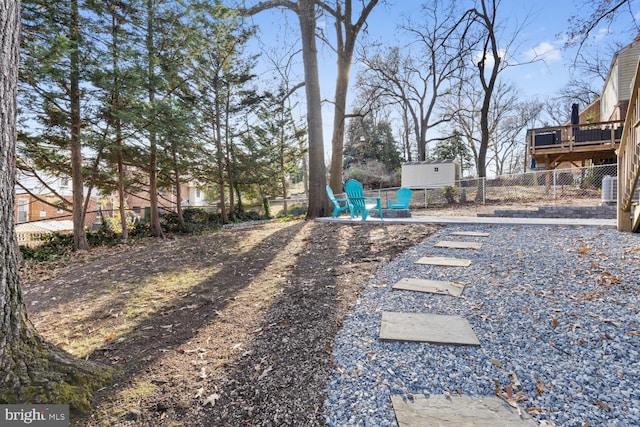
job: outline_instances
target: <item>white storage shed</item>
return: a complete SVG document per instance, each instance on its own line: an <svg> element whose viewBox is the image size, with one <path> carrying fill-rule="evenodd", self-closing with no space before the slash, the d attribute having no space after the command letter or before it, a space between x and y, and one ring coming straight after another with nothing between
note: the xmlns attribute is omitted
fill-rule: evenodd
<svg viewBox="0 0 640 427"><path fill-rule="evenodd" d="M409 162L402 164L401 184L403 187L416 188L436 188L457 185L460 178L460 167L458 163L450 159L444 160L433 160L418 162Z"/></svg>

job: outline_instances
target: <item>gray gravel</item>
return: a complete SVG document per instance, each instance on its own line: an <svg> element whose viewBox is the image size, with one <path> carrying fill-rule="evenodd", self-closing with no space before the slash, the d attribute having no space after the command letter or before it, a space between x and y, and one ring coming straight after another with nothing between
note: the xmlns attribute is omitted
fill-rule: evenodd
<svg viewBox="0 0 640 427"><path fill-rule="evenodd" d="M334 349L335 372L328 385L328 398L325 404L325 418L329 426L397 426L390 400L390 395L441 394L492 395L510 385L520 398L519 406L538 421L560 426L640 426L640 234L619 233L616 229L592 227L453 225L442 229L426 241L385 266L370 280L336 338ZM481 343L480 348L378 341L381 311L415 312L465 316L469 320ZM402 277L456 281L467 285L462 298L390 289ZM473 260L471 267L443 267L414 264L418 258L429 255L465 258ZM432 246L439 240L461 240L483 242L481 250L445 249ZM491 237L451 236L452 231L486 231Z"/></svg>

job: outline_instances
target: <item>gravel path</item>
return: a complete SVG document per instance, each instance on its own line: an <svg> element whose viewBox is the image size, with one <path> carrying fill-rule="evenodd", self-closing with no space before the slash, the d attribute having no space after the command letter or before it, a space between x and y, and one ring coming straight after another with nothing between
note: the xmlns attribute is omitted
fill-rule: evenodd
<svg viewBox="0 0 640 427"><path fill-rule="evenodd" d="M382 268L368 284L337 335L334 350L335 372L328 385L328 398L325 404L325 418L329 426L395 426L396 422L390 400L391 395L437 394L494 395L512 396L522 410L544 425L569 426L640 426L640 234L621 233L611 228L584 227L458 225L445 227L424 242ZM382 311L416 312L465 316L469 320L481 343L479 348L434 345L423 343L379 342L378 335ZM456 281L466 285L462 298L414 292L391 290L391 286L402 277ZM427 255L466 258L474 262L469 268L415 265L417 259ZM481 250L448 249L433 247L438 240L462 240L483 242ZM452 231L482 231L491 233L489 237L451 236Z"/></svg>

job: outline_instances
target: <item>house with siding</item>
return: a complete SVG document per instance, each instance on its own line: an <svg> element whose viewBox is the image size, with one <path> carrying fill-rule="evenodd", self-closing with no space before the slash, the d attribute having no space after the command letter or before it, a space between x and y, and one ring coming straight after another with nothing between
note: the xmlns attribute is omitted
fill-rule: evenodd
<svg viewBox="0 0 640 427"><path fill-rule="evenodd" d="M636 39L632 43L615 53L600 97L600 117L601 121L616 121L625 119L631 95L631 88L640 56L640 39Z"/></svg>
<svg viewBox="0 0 640 427"><path fill-rule="evenodd" d="M19 172L17 178L15 212L15 223L20 224L38 221L45 221L54 220L59 221L71 219L72 213L62 207L63 202L71 207L72 199L71 178L63 175L57 177L38 173L41 179ZM88 204L85 226L90 227L100 223L102 218L115 218L118 214L119 204L117 193L111 194L93 194ZM125 205L128 213L143 219L148 211L150 204L149 190L143 189L134 193L127 193L125 197ZM195 183L189 183L181 186L182 202L182 207L206 207L205 191ZM171 211L176 209L177 198L173 191L160 190L158 200L158 205L161 210ZM133 169L130 173L137 173Z"/></svg>
<svg viewBox="0 0 640 427"><path fill-rule="evenodd" d="M527 154L531 168L551 170L559 167L582 166L590 164L613 164L617 161L616 151L619 147L631 95L632 86L640 57L640 37L614 54L600 97L590 105L584 107L577 116L577 120L571 121L560 126L531 129L527 130Z"/></svg>

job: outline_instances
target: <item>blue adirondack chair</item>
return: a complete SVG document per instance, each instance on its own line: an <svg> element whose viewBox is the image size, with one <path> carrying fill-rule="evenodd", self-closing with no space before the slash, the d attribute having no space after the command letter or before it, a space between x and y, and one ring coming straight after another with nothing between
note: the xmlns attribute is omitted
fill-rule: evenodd
<svg viewBox="0 0 640 427"><path fill-rule="evenodd" d="M409 206L412 195L412 190L405 187L401 187L396 193L396 199L388 199L388 209L409 209Z"/></svg>
<svg viewBox="0 0 640 427"><path fill-rule="evenodd" d="M362 221L366 220L370 210L377 209L381 220L383 219L383 215L380 198L378 197L368 198L364 196L364 192L362 184L358 181L354 179L350 179L345 183L344 188L351 205L351 218L357 217L362 215Z"/></svg>
<svg viewBox="0 0 640 427"><path fill-rule="evenodd" d="M326 185L326 191L328 196L334 208L332 213L332 217L337 217L342 212L350 208L349 204L349 200L346 198L336 198L330 186Z"/></svg>

